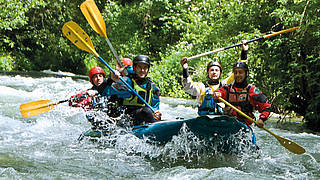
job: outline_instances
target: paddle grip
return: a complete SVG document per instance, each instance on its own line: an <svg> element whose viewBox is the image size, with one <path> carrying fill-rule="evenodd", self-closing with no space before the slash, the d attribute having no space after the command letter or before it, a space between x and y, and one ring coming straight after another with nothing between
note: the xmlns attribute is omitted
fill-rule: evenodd
<svg viewBox="0 0 320 180"><path fill-rule="evenodd" d="M107 42L107 43L109 46L112 52L120 66L121 67L123 67L123 65L117 54L110 41L107 36L105 39ZM125 74L127 75L128 73L126 69L124 69Z"/></svg>
<svg viewBox="0 0 320 180"><path fill-rule="evenodd" d="M109 46L111 50L117 61L120 65L122 67L123 66L117 54L110 41L106 36L105 41L106 39L107 43Z"/></svg>

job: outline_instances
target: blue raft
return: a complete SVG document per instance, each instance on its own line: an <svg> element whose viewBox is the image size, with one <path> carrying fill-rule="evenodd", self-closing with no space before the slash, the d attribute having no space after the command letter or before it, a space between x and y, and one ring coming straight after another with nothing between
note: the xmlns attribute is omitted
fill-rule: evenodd
<svg viewBox="0 0 320 180"><path fill-rule="evenodd" d="M161 145L165 144L171 140L173 136L178 135L183 124L185 124L190 132L191 132L201 140L206 140L211 143L219 142L218 150L225 153L229 153L234 149L238 148L239 144L237 141L243 141L243 134L247 137L250 136L250 140L241 145L250 146L254 148L252 149L256 149L256 141L255 136L253 132L250 127L243 123L239 121L234 117L227 116L221 115L213 115L211 116L203 116L195 118L183 120L178 119L174 120L160 121L161 122L150 123L138 126L132 127L132 133L139 138L143 138L147 137L149 142ZM99 138L102 136L108 136L108 131L98 130L90 130L82 133L83 137L95 138ZM234 137L241 133L241 137ZM231 136L234 139L230 140Z"/></svg>

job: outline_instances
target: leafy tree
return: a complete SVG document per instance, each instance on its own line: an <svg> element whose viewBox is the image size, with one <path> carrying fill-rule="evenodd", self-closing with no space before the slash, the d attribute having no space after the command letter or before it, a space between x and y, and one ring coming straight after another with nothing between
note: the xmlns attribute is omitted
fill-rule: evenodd
<svg viewBox="0 0 320 180"><path fill-rule="evenodd" d="M252 39L263 35L271 31L278 31L300 25L300 30L270 38L265 41L250 44L248 57L250 69L250 81L255 84L267 95L273 106L273 111L279 113L294 113L304 116L307 126L311 129L320 131L320 82L319 40L320 36L319 24L320 20L320 1L282 0L257 1L253 0L148 0L131 1L95 0L98 7L107 25L107 35L119 56L132 58L139 54L149 55L153 63L150 74L160 87L162 95L177 97L191 97L182 90L180 59L184 56L188 57L223 47L238 43L243 39ZM5 71L18 70L24 71L33 70L39 71L46 69L66 71L85 75L90 67L98 65L103 66L93 55L83 52L76 47L62 34L61 29L64 23L71 20L76 22L89 34L98 53L109 63L113 66L115 62L112 52L103 38L91 29L81 12L79 6L85 0L32 0L26 1L0 0L0 53L0 69ZM234 48L189 61L191 74L194 81L206 81L205 71L206 65L210 60L219 60L223 67L223 79L231 72L232 64L238 60L240 55L240 48Z"/></svg>
<svg viewBox="0 0 320 180"><path fill-rule="evenodd" d="M301 26L300 30L273 38L258 45L255 57L256 60L251 60L254 74L255 83L267 93L272 103L275 112L285 113L293 111L299 115L304 116L307 122L307 126L311 129L319 131L320 127L319 119L320 111L319 97L320 85L316 79L319 79L319 72L320 67L319 60L319 46L317 42L319 41L319 30L314 27L319 27L319 2L307 1L293 1L287 0L285 1L275 1L274 3L264 2L249 2L248 6L254 6L258 9L253 13L258 14L263 7L268 7L264 17L264 21L255 21L260 26L277 31L295 26Z"/></svg>

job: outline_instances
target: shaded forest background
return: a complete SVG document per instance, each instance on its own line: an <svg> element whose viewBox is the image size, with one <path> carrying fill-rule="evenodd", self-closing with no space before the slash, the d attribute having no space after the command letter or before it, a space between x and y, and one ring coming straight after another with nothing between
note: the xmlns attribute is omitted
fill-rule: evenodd
<svg viewBox="0 0 320 180"><path fill-rule="evenodd" d="M180 59L184 56L188 57L223 47L238 43L243 39L252 39L263 35L297 26L302 28L293 32L273 37L266 40L253 43L249 45L248 57L250 69L250 81L260 88L268 97L273 106L273 111L277 113L293 113L303 116L309 129L320 131L320 27L320 1L302 0L167 0L120 0L116 1L106 0L94 0L101 12L107 25L107 34L119 56L132 58L136 55L143 54L150 56L153 63L150 75L159 86L163 96L180 97L186 98L190 96L181 89L181 74ZM89 34L98 53L109 63L114 65L116 61L105 40L91 29L81 12L79 7L83 0L30 0L26 2L13 0L0 0L0 71L37 71L46 70L70 72L85 75L92 66L99 65L103 67L94 56L78 49L63 36L61 29L64 23L71 20L76 22ZM231 49L190 61L193 81L205 81L205 65L211 60L218 60L222 63L224 78L232 69L232 64L240 58L240 48Z"/></svg>

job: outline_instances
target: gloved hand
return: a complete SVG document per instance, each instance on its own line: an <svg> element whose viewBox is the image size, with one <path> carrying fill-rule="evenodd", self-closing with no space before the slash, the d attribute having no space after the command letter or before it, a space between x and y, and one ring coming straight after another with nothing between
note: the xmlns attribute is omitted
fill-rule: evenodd
<svg viewBox="0 0 320 180"><path fill-rule="evenodd" d="M180 62L181 65L183 69L187 69L188 67L187 58L185 57L183 57Z"/></svg>
<svg viewBox="0 0 320 180"><path fill-rule="evenodd" d="M256 126L259 126L257 127L262 128L264 125L264 121L261 119L260 118L257 122Z"/></svg>
<svg viewBox="0 0 320 180"><path fill-rule="evenodd" d="M216 91L215 90L212 94L212 96L214 100L218 100L221 95L221 93Z"/></svg>
<svg viewBox="0 0 320 180"><path fill-rule="evenodd" d="M116 73L111 73L111 76L110 76L112 80L116 82L120 80L121 76L121 73L119 71L115 70L114 72Z"/></svg>
<svg viewBox="0 0 320 180"><path fill-rule="evenodd" d="M153 117L157 120L161 120L162 113L158 110L154 112Z"/></svg>

